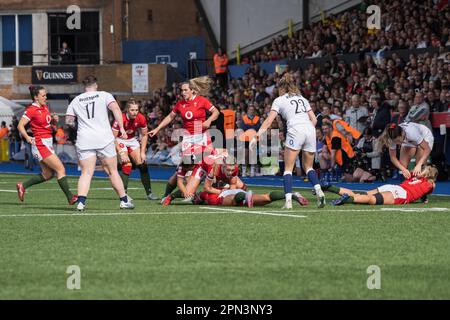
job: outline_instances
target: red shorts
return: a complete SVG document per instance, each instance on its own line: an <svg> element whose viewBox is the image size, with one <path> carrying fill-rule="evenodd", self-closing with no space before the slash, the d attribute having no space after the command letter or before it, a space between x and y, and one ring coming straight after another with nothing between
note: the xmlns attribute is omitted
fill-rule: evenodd
<svg viewBox="0 0 450 320"><path fill-rule="evenodd" d="M209 205L213 205L218 206L222 205L223 201L223 197L221 197L217 194L209 193L205 192L201 192L199 197Z"/></svg>
<svg viewBox="0 0 450 320"><path fill-rule="evenodd" d="M53 154L55 154L55 152L53 148L53 138L35 138L35 143L32 147L32 153L33 155L39 162L45 159Z"/></svg>

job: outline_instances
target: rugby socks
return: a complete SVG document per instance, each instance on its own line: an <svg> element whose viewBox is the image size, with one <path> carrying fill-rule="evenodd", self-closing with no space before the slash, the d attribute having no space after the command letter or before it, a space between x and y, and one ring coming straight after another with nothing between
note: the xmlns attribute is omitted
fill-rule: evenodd
<svg viewBox="0 0 450 320"><path fill-rule="evenodd" d="M284 192L280 191L273 191L269 193L270 200L273 202L274 201L285 199L285 195Z"/></svg>
<svg viewBox="0 0 450 320"><path fill-rule="evenodd" d="M245 201L246 197L246 193L244 192L239 192L235 195L234 200L236 203L236 204L240 205Z"/></svg>
<svg viewBox="0 0 450 320"><path fill-rule="evenodd" d="M341 190L341 188L334 186L331 185L329 186L324 190L331 192L338 194L339 194L339 193Z"/></svg>
<svg viewBox="0 0 450 320"><path fill-rule="evenodd" d="M85 205L87 197L85 196L78 196L78 203L83 203L81 204Z"/></svg>
<svg viewBox="0 0 450 320"><path fill-rule="evenodd" d="M179 190L176 191L170 195L172 198L173 199L178 198L182 198L183 196L182 192Z"/></svg>
<svg viewBox="0 0 450 320"><path fill-rule="evenodd" d="M292 199L292 189L293 181L292 172L288 171L285 171L284 174L284 189L285 197L286 201L291 201Z"/></svg>
<svg viewBox="0 0 450 320"><path fill-rule="evenodd" d="M71 198L72 200L73 195L69 188L67 176L64 176L64 177L58 180L57 180L60 187L64 193L68 201L70 202Z"/></svg>
<svg viewBox="0 0 450 320"><path fill-rule="evenodd" d="M126 191L128 187L129 175L126 174L122 172L119 173L122 180L123 182L124 188Z"/></svg>
<svg viewBox="0 0 450 320"><path fill-rule="evenodd" d="M147 195L148 196L151 192L151 182L148 167L145 163L144 163L139 166L138 166L140 173L141 181Z"/></svg>
<svg viewBox="0 0 450 320"><path fill-rule="evenodd" d="M32 186L38 184L45 182L47 180L40 174L36 175L33 175L30 179L26 180L23 184L24 189L27 189Z"/></svg>
<svg viewBox="0 0 450 320"><path fill-rule="evenodd" d="M318 179L317 175L314 169L310 169L307 173L307 176L309 180L313 186L317 194L318 193L319 193L321 189L320 183Z"/></svg>
<svg viewBox="0 0 450 320"><path fill-rule="evenodd" d="M165 192L163 197L165 197L171 194L173 190L174 190L178 187L176 185L172 185L169 183L167 183L166 186Z"/></svg>

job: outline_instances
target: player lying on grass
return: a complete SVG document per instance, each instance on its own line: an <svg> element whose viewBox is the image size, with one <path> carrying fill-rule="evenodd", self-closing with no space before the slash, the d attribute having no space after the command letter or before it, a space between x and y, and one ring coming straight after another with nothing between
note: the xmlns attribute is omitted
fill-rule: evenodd
<svg viewBox="0 0 450 320"><path fill-rule="evenodd" d="M204 184L203 192L197 194L193 204L200 204L205 203L209 205L234 206L239 206L246 205L249 207L266 205L274 201L285 199L285 193L281 191L274 191L268 194L253 194L252 191L245 191L246 187L238 176L238 168L234 157L228 156L223 164L215 163L209 171ZM308 201L298 193L294 193L292 198L301 205L307 205Z"/></svg>
<svg viewBox="0 0 450 320"><path fill-rule="evenodd" d="M252 190L248 191L240 189L221 189L219 194L205 191L198 193L192 202L198 205L203 204L217 206L246 206L250 208L254 206L264 206L278 200L285 200L285 195L283 191L274 191L264 194L253 194ZM298 193L293 193L292 199L296 201L303 206L308 204L308 200Z"/></svg>
<svg viewBox="0 0 450 320"><path fill-rule="evenodd" d="M342 205L348 203L378 205L393 205L413 203L415 201L433 192L438 171L434 166L425 166L422 171L418 176L411 175L411 177L402 182L400 185L393 185L389 184L378 187L377 189L371 190L365 193L356 193L351 190L331 185L327 185L321 186L323 190L335 193L341 195L341 197L332 201L332 205Z"/></svg>

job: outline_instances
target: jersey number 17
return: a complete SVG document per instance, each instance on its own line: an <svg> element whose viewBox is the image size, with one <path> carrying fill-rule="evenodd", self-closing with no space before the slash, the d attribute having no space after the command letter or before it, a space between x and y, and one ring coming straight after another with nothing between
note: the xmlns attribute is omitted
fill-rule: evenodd
<svg viewBox="0 0 450 320"><path fill-rule="evenodd" d="M94 118L94 112L95 102L91 102L85 105L85 106L87 114L88 119ZM89 106L91 106L91 114L89 111Z"/></svg>

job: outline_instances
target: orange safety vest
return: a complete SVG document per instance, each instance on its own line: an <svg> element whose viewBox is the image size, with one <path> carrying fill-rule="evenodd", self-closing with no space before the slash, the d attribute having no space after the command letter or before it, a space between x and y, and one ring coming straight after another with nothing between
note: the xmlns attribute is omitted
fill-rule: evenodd
<svg viewBox="0 0 450 320"><path fill-rule="evenodd" d="M65 144L65 134L63 129L62 128L58 128L55 135L55 139L57 143L58 144Z"/></svg>
<svg viewBox="0 0 450 320"><path fill-rule="evenodd" d="M220 56L216 53L214 56L214 61L215 73L217 74L226 73L227 71L228 59L226 54L222 54L222 56Z"/></svg>
<svg viewBox="0 0 450 320"><path fill-rule="evenodd" d="M220 111L223 113L224 117L224 124L225 138L228 139L232 138L234 137L235 123L235 111L234 111L230 109Z"/></svg>
<svg viewBox="0 0 450 320"><path fill-rule="evenodd" d="M333 130L339 132L337 128L337 124L339 124L349 133L350 133L355 140L359 139L361 136L361 132L360 132L356 129L350 126L348 123L341 119L337 119L332 122L332 124Z"/></svg>
<svg viewBox="0 0 450 320"><path fill-rule="evenodd" d="M349 158L353 158L354 156L354 152L352 147L348 140L340 133L336 130L333 130L331 137L326 136L325 138L328 149L331 155L332 147L332 140L335 136L341 139L341 148L342 150L336 150L335 156L335 160L338 165L342 166L343 164L343 160L342 151L343 150L345 151Z"/></svg>
<svg viewBox="0 0 450 320"><path fill-rule="evenodd" d="M254 116L253 119L251 119L246 115L244 115L242 119L243 119L243 122L247 125L254 125L258 124L258 123L260 119L261 118L257 115Z"/></svg>

